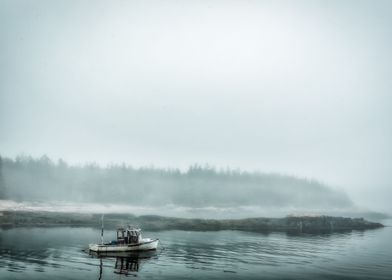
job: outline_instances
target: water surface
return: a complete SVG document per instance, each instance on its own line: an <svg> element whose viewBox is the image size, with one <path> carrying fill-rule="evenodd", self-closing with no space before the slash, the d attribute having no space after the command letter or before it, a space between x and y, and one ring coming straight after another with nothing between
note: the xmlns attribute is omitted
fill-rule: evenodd
<svg viewBox="0 0 392 280"><path fill-rule="evenodd" d="M98 241L99 229L63 227L64 228L17 228L0 230L0 279L116 279L136 276L143 279L198 279L202 278L215 279L300 279L392 279L392 227L373 230L319 235L290 235L283 233L260 234L235 231L201 232L171 231L145 232L145 237L157 237L161 240L160 249L156 252L135 255L99 258L86 252L87 244ZM105 232L106 239L114 239L114 232Z"/></svg>

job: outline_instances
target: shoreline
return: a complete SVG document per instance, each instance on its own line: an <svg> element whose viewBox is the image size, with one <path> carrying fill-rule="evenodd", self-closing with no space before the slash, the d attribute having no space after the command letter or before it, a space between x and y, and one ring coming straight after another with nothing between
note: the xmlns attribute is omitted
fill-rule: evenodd
<svg viewBox="0 0 392 280"><path fill-rule="evenodd" d="M382 223L368 221L362 218L354 218L331 216L289 216L281 218L267 218L263 217L257 218L233 219L203 219L167 217L155 215L148 215L136 216L132 214L105 214L104 219L104 224L106 229L114 229L121 225L132 224L138 225L144 230L154 231L167 230L206 231L235 230L253 232L275 232L298 233L327 233L357 230L365 230L385 227ZM72 213L36 211L2 211L0 214L0 228L31 227L60 227L64 226L77 227L84 227L101 228L101 214Z"/></svg>

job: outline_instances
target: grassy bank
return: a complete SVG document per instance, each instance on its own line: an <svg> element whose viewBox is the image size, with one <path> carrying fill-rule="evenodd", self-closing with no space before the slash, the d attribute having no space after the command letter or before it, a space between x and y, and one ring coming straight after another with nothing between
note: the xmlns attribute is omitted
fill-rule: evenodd
<svg viewBox="0 0 392 280"><path fill-rule="evenodd" d="M130 214L106 214L104 219L105 229L114 229L120 225L132 224L140 226L143 230L178 230L201 231L236 230L259 232L271 232L276 231L280 232L305 233L324 233L342 231L374 229L375 228L383 227L383 224L371 222L361 218L353 218L322 216L311 217L307 216L278 218L258 218L217 220L211 219L193 219L175 218L149 215L143 216L137 216ZM5 211L0 213L0 227L42 227L65 226L92 227L101 227L101 215L95 214L62 213L52 212L35 212L13 211Z"/></svg>

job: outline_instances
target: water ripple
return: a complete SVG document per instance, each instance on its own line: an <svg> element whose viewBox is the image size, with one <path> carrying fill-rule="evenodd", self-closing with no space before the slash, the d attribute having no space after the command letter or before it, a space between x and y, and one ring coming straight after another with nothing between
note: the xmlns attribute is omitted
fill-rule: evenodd
<svg viewBox="0 0 392 280"><path fill-rule="evenodd" d="M165 231L145 234L159 237L162 241L161 248L154 257L120 260L130 266L124 270L117 267L119 259L111 258L101 260L87 254L85 250L87 244L99 234L97 230L78 228L59 228L47 229L38 228L34 229L16 229L0 231L0 279L12 278L23 279L24 272L30 275L43 275L66 279L99 278L100 273L110 279L114 276L113 272L120 273L127 271L128 276L140 275L146 278L213 278L217 279L236 278L259 278L261 274L266 278L286 279L304 278L339 279L343 278L362 279L370 278L377 279L385 279L392 274L392 261L391 228L362 232L354 232L320 235L289 235L281 233L261 234L232 231L204 232Z"/></svg>

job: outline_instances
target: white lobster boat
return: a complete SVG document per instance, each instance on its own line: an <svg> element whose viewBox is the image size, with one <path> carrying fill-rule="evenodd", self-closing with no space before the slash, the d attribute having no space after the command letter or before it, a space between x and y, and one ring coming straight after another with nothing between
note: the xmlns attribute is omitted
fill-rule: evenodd
<svg viewBox="0 0 392 280"><path fill-rule="evenodd" d="M131 226L127 226L126 228L122 227L117 229L117 234L116 232L117 239L107 243L103 243L103 227L101 234L101 244L89 244L89 250L95 252L99 253L112 252L122 252L141 251L156 250L160 239L142 238L141 229L137 227Z"/></svg>

